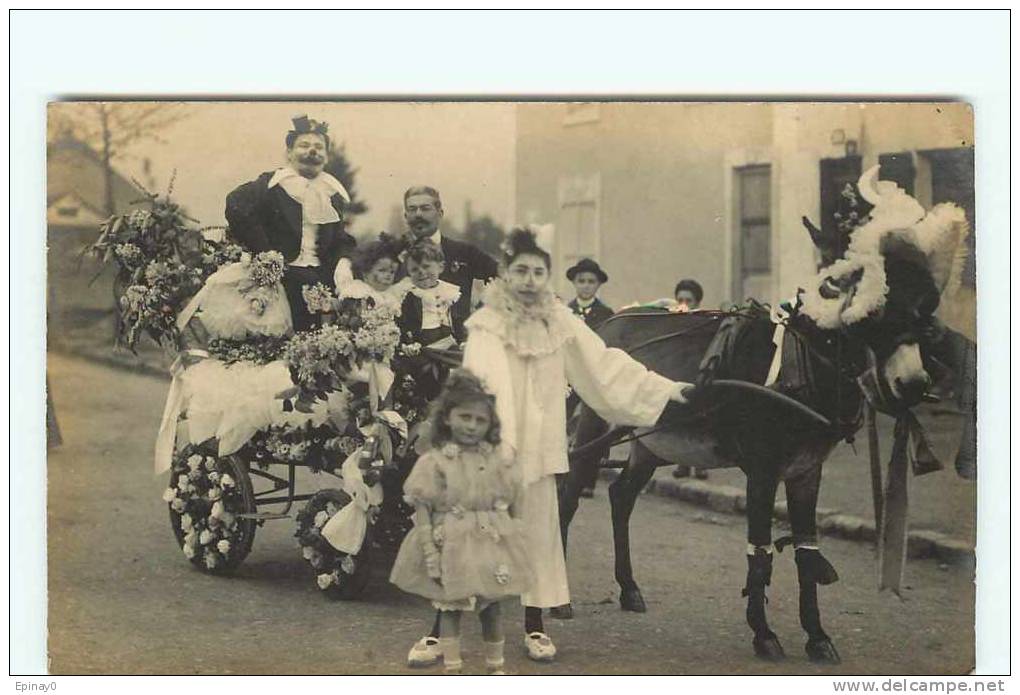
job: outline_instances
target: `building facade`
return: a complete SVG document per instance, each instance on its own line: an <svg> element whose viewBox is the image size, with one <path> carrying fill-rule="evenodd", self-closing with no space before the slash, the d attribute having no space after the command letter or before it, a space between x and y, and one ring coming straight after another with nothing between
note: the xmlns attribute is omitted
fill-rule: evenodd
<svg viewBox="0 0 1020 695"><path fill-rule="evenodd" d="M602 293L613 306L668 296L679 278L694 277L705 287L705 307L725 306L751 296L771 302L789 297L815 274L819 258L801 221L804 215L819 227L834 224L833 213L844 183L856 181L862 171L881 162L881 178L895 180L927 207L948 200L965 207L974 229L972 113L966 104L874 103L671 103L532 103L517 105L516 218L526 223L554 223L556 230L554 251L557 274L584 255L596 258L612 278ZM973 304L974 268L971 262L966 280ZM569 297L570 287L562 276L557 289Z"/></svg>

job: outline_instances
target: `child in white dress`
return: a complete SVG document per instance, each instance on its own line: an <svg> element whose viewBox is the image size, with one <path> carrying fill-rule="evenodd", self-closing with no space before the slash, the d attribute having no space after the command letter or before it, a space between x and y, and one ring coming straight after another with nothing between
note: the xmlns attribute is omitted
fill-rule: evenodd
<svg viewBox="0 0 1020 695"><path fill-rule="evenodd" d="M400 262L401 244L398 240L384 233L379 235L378 239L358 249L350 265L343 259L338 264L336 276L337 294L341 301L348 299L362 300L371 298L375 306L384 306L392 310L394 316L399 315L403 296L411 286L410 280L395 281Z"/></svg>
<svg viewBox="0 0 1020 695"><path fill-rule="evenodd" d="M440 643L447 672L462 669L460 650L460 621L463 611L477 611L482 625L486 666L490 673L502 673L504 641L498 600L521 594L531 584L532 576L519 515L522 488L519 468L497 448L500 442L500 430L493 397L484 391L478 378L464 370L454 370L434 405L431 420L431 449L419 458L404 485L405 499L415 506L415 526L402 543L391 574L391 581L404 590L430 599L440 612Z"/></svg>
<svg viewBox="0 0 1020 695"><path fill-rule="evenodd" d="M555 298L550 286L551 258L530 230L516 229L509 234L501 261L502 275L486 288L484 306L467 319L468 338L465 346L464 367L473 371L496 396L496 409L503 427L503 446L514 455L522 471L524 487L521 516L535 580L521 598L525 608L525 646L530 659L549 661L557 651L543 624L542 609L568 605L570 600L560 529L555 475L568 472L565 401L568 384L603 418L616 424L649 427L656 423L669 400L684 402L683 390L691 385L672 381L649 370L621 350L609 348L585 323ZM438 642L432 634L419 640L409 654L409 662L420 663L437 658Z"/></svg>

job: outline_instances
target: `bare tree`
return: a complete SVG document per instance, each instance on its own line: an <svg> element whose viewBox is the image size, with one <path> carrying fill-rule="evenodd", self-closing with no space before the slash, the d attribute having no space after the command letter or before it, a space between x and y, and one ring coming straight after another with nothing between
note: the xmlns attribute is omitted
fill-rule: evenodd
<svg viewBox="0 0 1020 695"><path fill-rule="evenodd" d="M161 131L189 116L185 104L165 102L68 102L51 104L48 112L47 133L48 146L70 138L88 146L100 156L104 174L105 210L106 215L114 215L113 174L112 162L117 158L125 156L132 145L145 140L165 142L160 136Z"/></svg>

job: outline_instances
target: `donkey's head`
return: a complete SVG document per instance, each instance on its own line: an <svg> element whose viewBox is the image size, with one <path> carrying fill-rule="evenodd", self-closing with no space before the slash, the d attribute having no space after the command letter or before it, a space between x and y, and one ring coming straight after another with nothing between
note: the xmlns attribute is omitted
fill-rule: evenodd
<svg viewBox="0 0 1020 695"><path fill-rule="evenodd" d="M874 357L876 397L892 408L910 407L919 402L932 381L925 367L922 349L929 334L937 328L934 315L943 292L956 290L967 250L963 242L968 230L964 211L953 204L940 204L926 214L920 204L892 182L878 181L878 165L865 173L857 184L862 197L874 207L870 217L853 231L839 258L821 270L812 284L801 293L802 311L821 328L842 331L864 342ZM811 234L824 259L834 254L820 234Z"/></svg>

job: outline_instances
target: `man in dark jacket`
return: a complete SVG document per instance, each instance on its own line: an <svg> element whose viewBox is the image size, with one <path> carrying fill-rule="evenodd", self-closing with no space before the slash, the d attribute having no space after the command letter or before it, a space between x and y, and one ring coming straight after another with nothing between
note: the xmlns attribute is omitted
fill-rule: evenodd
<svg viewBox="0 0 1020 695"><path fill-rule="evenodd" d="M598 291L602 284L608 281L608 276L601 268L597 262L589 258L584 258L566 271L567 279L574 285L576 297L567 304L572 312L582 318L592 330L596 329L615 312L600 300L597 295Z"/></svg>
<svg viewBox="0 0 1020 695"><path fill-rule="evenodd" d="M294 127L285 137L287 166L266 173L232 191L226 198L226 215L231 237L252 254L273 250L281 252L288 267L283 280L296 332L316 327L315 319L308 311L302 293L304 287L320 282L332 288L334 270L339 259L350 255L355 245L355 239L343 230L342 219L343 206L351 200L341 183L324 171L330 144L327 125L303 116L293 119Z"/></svg>
<svg viewBox="0 0 1020 695"><path fill-rule="evenodd" d="M412 240L429 239L441 247L446 264L439 279L459 286L462 295L453 306L451 312L456 322L463 323L472 310L472 286L474 280L487 281L497 276L498 263L485 253L470 244L442 236L438 228L444 214L439 192L430 186L413 186L404 193L404 216Z"/></svg>
<svg viewBox="0 0 1020 695"><path fill-rule="evenodd" d="M566 271L566 277L574 285L576 297L567 304L573 313L583 319L592 330L597 330L602 323L614 314L613 310L599 299L597 295L599 288L608 281L608 276L594 259L583 258ZM587 498L593 497L597 480L598 468L582 473L580 482L581 486L580 495ZM571 391L567 401L567 414L570 419L581 401L576 392Z"/></svg>

